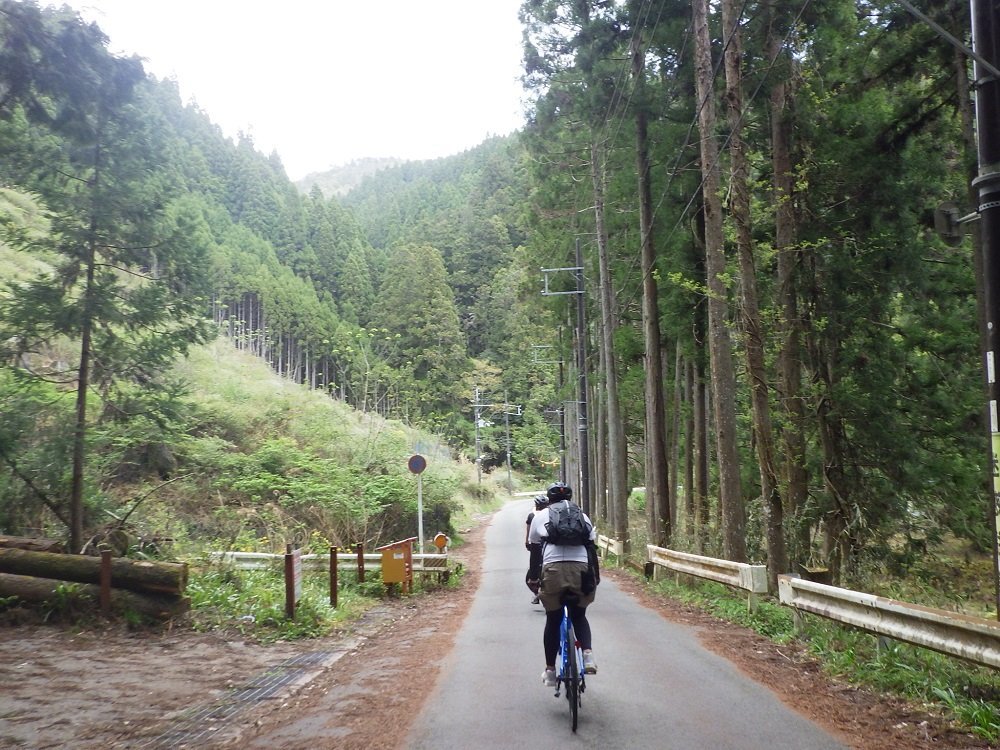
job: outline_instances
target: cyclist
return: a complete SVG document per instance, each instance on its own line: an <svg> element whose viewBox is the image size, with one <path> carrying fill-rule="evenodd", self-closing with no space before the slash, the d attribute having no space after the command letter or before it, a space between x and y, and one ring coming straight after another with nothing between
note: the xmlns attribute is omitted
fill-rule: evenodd
<svg viewBox="0 0 1000 750"><path fill-rule="evenodd" d="M586 616L586 608L593 600L598 579L596 570L591 567L591 556L588 549L596 539L596 530L591 520L584 513L584 519L589 529L589 539L586 544L566 545L547 543L549 532L547 528L551 508L558 503L572 503L572 489L564 483L556 482L549 487L547 492L548 506L535 513L528 534L528 542L543 544L543 566L539 597L546 612L546 621L543 636L543 643L546 667L541 679L546 686L553 687L556 683L555 661L559 646L563 602L567 604L577 638L583 650L585 674L595 674L597 670L592 648L591 628Z"/></svg>
<svg viewBox="0 0 1000 750"><path fill-rule="evenodd" d="M532 521L536 512L540 511L548 505L548 499L546 495L540 494L534 498L534 512L528 514L526 521L525 546L529 553L529 566L526 575L526 584L535 596L530 604L539 604L539 593L542 564L542 543L531 543L528 538Z"/></svg>

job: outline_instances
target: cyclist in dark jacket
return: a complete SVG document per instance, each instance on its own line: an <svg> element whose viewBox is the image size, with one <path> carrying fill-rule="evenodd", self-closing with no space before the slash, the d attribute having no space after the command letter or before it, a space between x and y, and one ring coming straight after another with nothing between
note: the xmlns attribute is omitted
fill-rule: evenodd
<svg viewBox="0 0 1000 750"><path fill-rule="evenodd" d="M539 604L539 591L542 566L542 543L529 542L530 529L535 513L547 507L548 499L546 495L540 494L534 498L535 511L528 514L526 521L525 546L529 553L529 566L526 575L526 584L534 595L532 604Z"/></svg>

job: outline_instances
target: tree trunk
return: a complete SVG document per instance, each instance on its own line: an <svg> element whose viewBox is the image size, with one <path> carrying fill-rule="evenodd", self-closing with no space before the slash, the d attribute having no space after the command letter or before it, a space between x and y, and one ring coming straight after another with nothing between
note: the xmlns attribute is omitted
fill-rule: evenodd
<svg viewBox="0 0 1000 750"><path fill-rule="evenodd" d="M814 374L815 412L822 458L823 479L828 505L823 509L824 541L823 556L835 583L839 582L841 572L852 551L857 548L856 510L846 466L845 454L849 445L846 431L833 398L838 385L836 360L839 342L831 330L827 329L816 333L808 339L808 351L811 369ZM814 295L807 305L818 316L829 316L818 291L826 286L822 277L823 269L817 265L817 258L812 256L807 270L811 277L809 287Z"/></svg>
<svg viewBox="0 0 1000 750"><path fill-rule="evenodd" d="M669 487L671 530L676 532L680 511L680 498L678 492L680 481L681 451L681 433L682 417L686 379L686 368L681 344L678 339L675 346L674 385L673 403L670 412L671 431L667 446L670 458ZM685 494L689 491L685 484Z"/></svg>
<svg viewBox="0 0 1000 750"><path fill-rule="evenodd" d="M842 445L842 424L832 413L832 405L828 396L821 396L817 410L820 441L823 454L824 485L833 507L825 516L824 560L831 572L832 581L838 584L843 569L856 545L853 539L851 501L846 481ZM823 385L828 393L831 385L827 380Z"/></svg>
<svg viewBox="0 0 1000 750"><path fill-rule="evenodd" d="M685 469L684 480L685 519L684 524L685 535L690 539L696 530L695 521L694 464L695 447L694 436L694 368L693 361L687 360L685 364L685 394L684 399L686 407L684 411L684 465Z"/></svg>
<svg viewBox="0 0 1000 750"><path fill-rule="evenodd" d="M92 239L87 250L86 277L84 292L85 298L81 333L80 356L77 373L76 415L75 420L70 499L70 550L77 553L82 549L84 521L83 493L86 450L87 418L87 402L90 385L90 374L93 320L93 291L95 280L96 248L96 239ZM92 231L96 229L92 223Z"/></svg>
<svg viewBox="0 0 1000 750"><path fill-rule="evenodd" d="M648 130L645 96L645 57L640 35L636 33L631 42L632 72L634 83L636 146L636 165L638 178L642 287L642 323L645 354L645 394L646 496L647 509L652 511L649 520L649 538L655 544L666 547L672 534L669 469L665 436L666 428L657 285L655 273L656 257L653 241L653 218L650 176Z"/></svg>
<svg viewBox="0 0 1000 750"><path fill-rule="evenodd" d="M0 548L0 572L26 576L84 583L100 583L101 558L92 556L59 554L16 549ZM147 593L181 594L185 590L188 576L187 563L169 563L133 560L125 558L115 558L111 560L112 587Z"/></svg>
<svg viewBox="0 0 1000 750"><path fill-rule="evenodd" d="M163 621L176 617L190 610L190 597L142 594L129 591L111 589L111 603L114 610L136 612L148 618ZM45 602L66 596L60 589L62 583L56 580L0 573L0 597L15 596L25 601L34 602ZM83 596L93 601L95 608L100 598L100 586L93 584L79 584L80 591Z"/></svg>
<svg viewBox="0 0 1000 750"><path fill-rule="evenodd" d="M729 561L746 562L746 511L741 494L740 475L736 437L736 415L735 411L736 381L728 323L729 315L728 292L725 281L726 265L720 192L721 186L718 147L716 140L716 111L708 20L708 0L693 0L695 78L699 117L701 170L703 175L702 188L705 218L705 242L708 302L709 347L719 475L719 496L722 515L723 554Z"/></svg>
<svg viewBox="0 0 1000 750"><path fill-rule="evenodd" d="M706 380L703 366L695 364L693 410L695 463L694 476L696 548L702 554L706 549L706 544L710 534L709 472L708 403L709 397L706 391Z"/></svg>
<svg viewBox="0 0 1000 750"><path fill-rule="evenodd" d="M65 552L64 546L61 541L51 539L20 537L5 535L0 535L0 548L19 549L40 552L61 553Z"/></svg>
<svg viewBox="0 0 1000 750"><path fill-rule="evenodd" d="M568 427L566 438L567 474L567 483L576 489L580 487L580 474L579 429L578 431L579 413L578 404L572 401L567 404L566 417L566 423Z"/></svg>
<svg viewBox="0 0 1000 750"><path fill-rule="evenodd" d="M604 212L604 165L600 147L595 143L591 150L591 169L595 201L594 206L599 259L601 330L601 341L604 352L605 373L605 387L607 404L608 470L608 502L613 511L614 537L625 544L625 552L629 550L627 507L627 454L619 398L614 341L615 321L615 306L610 267L608 240Z"/></svg>
<svg viewBox="0 0 1000 750"><path fill-rule="evenodd" d="M593 417L591 421L595 438L594 443L593 460L595 476L594 489L595 494L594 507L599 516L613 529L613 509L608 507L608 462L607 439L607 422L606 405L603 391L597 381L596 395L591 412ZM604 352L603 347L597 347L600 372L604 372Z"/></svg>
<svg viewBox="0 0 1000 750"><path fill-rule="evenodd" d="M769 6L770 17L768 26L767 55L774 66L774 82L770 94L772 170L772 200L775 216L775 249L777 257L777 276L780 342L778 358L779 402L784 418L781 434L784 458L785 502L793 523L791 559L790 565L803 565L808 560L810 543L809 522L805 516L808 486L804 429L806 415L805 404L801 392L801 323L799 319L796 274L799 252L795 246L798 231L794 200L794 172L790 148L789 98L790 92L786 82L790 77L791 56L782 50L782 36L776 27L776 9L773 1Z"/></svg>
<svg viewBox="0 0 1000 750"><path fill-rule="evenodd" d="M731 169L730 184L730 211L735 227L740 270L745 351L749 381L752 418L754 429L767 541L769 590L777 592L777 575L787 571L783 523L783 508L775 462L768 380L765 363L763 327L759 309L755 253L752 234L749 182L749 166L743 137L742 44L738 16L733 0L722 0L722 14L725 43L724 61Z"/></svg>

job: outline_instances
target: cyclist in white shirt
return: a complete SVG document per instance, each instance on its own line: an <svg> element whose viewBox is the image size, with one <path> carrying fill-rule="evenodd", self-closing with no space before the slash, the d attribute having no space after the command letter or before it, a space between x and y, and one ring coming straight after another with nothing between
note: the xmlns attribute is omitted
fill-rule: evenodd
<svg viewBox="0 0 1000 750"><path fill-rule="evenodd" d="M562 545L547 542L549 532L546 526L552 505L562 502L571 502L572 490L565 483L557 482L549 487L547 493L549 506L535 513L528 532L528 543L542 543L542 574L539 598L546 611L546 620L543 636L546 668L542 676L543 684L552 687L556 683L555 661L559 646L563 602L567 603L577 639L583 650L585 674L595 674L597 670L592 648L591 628L586 616L586 607L594 601L599 575L591 564L592 560L588 547L592 547L597 535L592 521L584 513L584 519L590 530L589 544Z"/></svg>

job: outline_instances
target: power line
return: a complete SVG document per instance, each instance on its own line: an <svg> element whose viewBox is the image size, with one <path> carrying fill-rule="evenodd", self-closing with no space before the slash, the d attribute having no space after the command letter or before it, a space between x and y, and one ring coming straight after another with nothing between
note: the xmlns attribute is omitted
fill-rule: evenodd
<svg viewBox="0 0 1000 750"><path fill-rule="evenodd" d="M974 60L994 77L1000 78L1000 70L989 61L968 47L953 35L911 4L908 0L895 0L914 16L926 23L939 35L967 56Z"/></svg>

